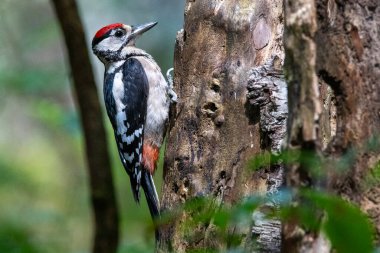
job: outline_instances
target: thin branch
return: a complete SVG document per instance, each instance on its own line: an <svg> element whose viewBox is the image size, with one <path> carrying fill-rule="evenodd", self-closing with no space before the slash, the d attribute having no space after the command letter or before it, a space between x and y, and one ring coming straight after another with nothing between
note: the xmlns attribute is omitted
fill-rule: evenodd
<svg viewBox="0 0 380 253"><path fill-rule="evenodd" d="M107 146L105 130L97 91L91 66L89 59L83 28L78 12L77 6L75 0L52 0L59 21L64 35L73 81L73 86L79 108L82 125L84 132L88 170L90 178L91 196L95 222L95 233L93 247L93 253L109 253L116 252L119 234L118 227L118 215L113 184L110 161Z"/></svg>

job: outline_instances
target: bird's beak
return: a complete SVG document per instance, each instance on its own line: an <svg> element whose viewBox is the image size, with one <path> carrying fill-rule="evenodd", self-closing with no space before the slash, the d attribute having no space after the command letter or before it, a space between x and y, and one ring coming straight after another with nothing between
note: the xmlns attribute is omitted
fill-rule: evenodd
<svg viewBox="0 0 380 253"><path fill-rule="evenodd" d="M149 30L157 24L159 22L153 22L149 23L135 26L132 26L132 32L131 36L133 37L137 37L145 32Z"/></svg>

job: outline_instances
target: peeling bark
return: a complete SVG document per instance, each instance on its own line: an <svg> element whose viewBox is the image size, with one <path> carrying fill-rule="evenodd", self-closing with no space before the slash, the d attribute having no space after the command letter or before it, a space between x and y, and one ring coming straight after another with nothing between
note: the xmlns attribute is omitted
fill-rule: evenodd
<svg viewBox="0 0 380 253"><path fill-rule="evenodd" d="M276 55L267 61L267 63L252 70L248 84L248 92L247 97L251 105L257 108L260 112L260 122L259 122L261 137L261 145L263 149L275 154L279 153L286 134L286 123L288 111L287 96L287 85L283 75L282 64L282 59ZM252 232L256 239L258 245L256 249L259 252L280 252L281 246L281 222L278 220L267 219L262 210L269 210L273 208L278 208L278 203L271 201L263 206L260 211L255 211L253 216L254 224ZM269 197L278 193L279 189L283 184L284 173L284 169L282 164L271 165L268 172L267 193Z"/></svg>
<svg viewBox="0 0 380 253"><path fill-rule="evenodd" d="M196 196L208 196L216 198L216 204L232 205L245 196L253 194L265 194L273 184L271 173L278 175L278 171L262 170L254 173L246 169L246 161L256 154L272 148L264 147L260 127L260 111L251 110L247 104L247 86L253 67L265 64L276 55L283 59L282 44L282 1L204 0L193 1L188 0L186 5L184 30L178 34L175 52L174 75L174 83L179 99L171 124L166 153L162 205L163 210L172 210L180 204ZM175 223L163 228L159 247L162 252L185 252L193 249L208 248L222 250L229 246L223 242L214 241L212 235L214 231L212 224L200 224L194 231L186 232L182 224L192 216L183 212ZM239 228L246 238L242 241L248 251L253 233L247 223L247 228ZM274 234L270 239L276 240ZM278 223L272 226L278 228Z"/></svg>
<svg viewBox="0 0 380 253"><path fill-rule="evenodd" d="M254 68L251 73L248 83L248 93L247 97L251 105L256 106L260 111L260 128L263 136L262 140L263 140L262 146L270 149L271 152L275 153L279 153L281 149L282 143L286 133L286 123L288 111L287 86L283 72L283 60L278 56L276 55L267 61L268 62L261 66Z"/></svg>

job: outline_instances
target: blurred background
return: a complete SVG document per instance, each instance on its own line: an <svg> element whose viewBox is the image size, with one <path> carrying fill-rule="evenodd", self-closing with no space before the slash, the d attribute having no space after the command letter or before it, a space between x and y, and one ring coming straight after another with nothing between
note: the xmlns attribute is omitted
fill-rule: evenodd
<svg viewBox="0 0 380 253"><path fill-rule="evenodd" d="M0 5L0 190L0 252L10 253L15 252L90 252L92 236L92 219L81 129L70 85L70 75L61 32L50 2L46 0L1 0ZM152 54L164 72L173 65L173 55L176 32L182 28L183 22L184 0L141 0L137 1L117 0L97 1L77 0L89 45L93 35L101 27L111 23L119 22L133 24L158 21L158 25L141 38L137 45ZM121 234L119 252L146 252L154 246L152 231L147 230L151 220L144 200L140 208L134 203L129 186L129 180L118 158L110 124L104 113L107 130L118 202L121 216ZM100 93L102 84L103 66L95 57L91 55L92 63ZM161 189L162 168L155 176L158 189Z"/></svg>

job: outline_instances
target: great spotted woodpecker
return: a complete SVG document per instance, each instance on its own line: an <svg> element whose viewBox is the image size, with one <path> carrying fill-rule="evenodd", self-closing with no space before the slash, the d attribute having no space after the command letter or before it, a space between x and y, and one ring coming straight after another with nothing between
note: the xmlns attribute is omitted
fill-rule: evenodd
<svg viewBox="0 0 380 253"><path fill-rule="evenodd" d="M157 24L157 22L136 26L131 26L119 23L109 25L102 28L95 34L92 43L93 52L105 66L103 93L108 116L113 128L120 158L123 165L130 178L134 199L139 203L139 189L142 185L147 201L153 220L159 216L159 201L152 176L156 169L159 155L159 150L162 144L168 119L169 107L171 102L176 96L174 92L163 76L159 67L152 57L143 50L135 47L136 39L143 33L147 31Z"/></svg>

